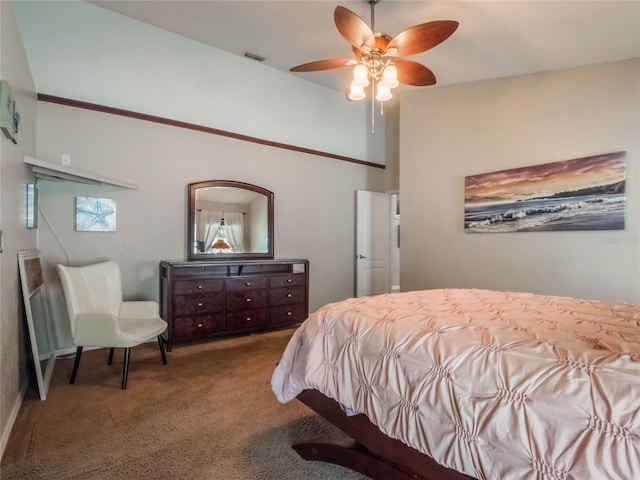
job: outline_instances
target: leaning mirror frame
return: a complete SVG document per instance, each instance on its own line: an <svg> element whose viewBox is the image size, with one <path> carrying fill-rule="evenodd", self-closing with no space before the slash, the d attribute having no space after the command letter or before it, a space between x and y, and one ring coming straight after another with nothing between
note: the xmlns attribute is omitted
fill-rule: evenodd
<svg viewBox="0 0 640 480"><path fill-rule="evenodd" d="M44 282L39 250L22 250L18 252L18 264L26 318L38 389L41 400L45 400L52 377L56 360L56 356L48 304Z"/></svg>
<svg viewBox="0 0 640 480"><path fill-rule="evenodd" d="M226 180L211 180L188 184L187 251L187 259L191 261L206 260L222 260L226 261L240 259L274 259L274 193L262 187L243 182ZM266 249L259 251L226 252L227 249L213 249L218 251L214 253L209 253L205 251L199 251L198 242L202 242L197 236L197 219L199 215L199 209L197 204L198 196L198 191L215 187L233 188L245 190L262 195L266 198L266 218L267 224Z"/></svg>

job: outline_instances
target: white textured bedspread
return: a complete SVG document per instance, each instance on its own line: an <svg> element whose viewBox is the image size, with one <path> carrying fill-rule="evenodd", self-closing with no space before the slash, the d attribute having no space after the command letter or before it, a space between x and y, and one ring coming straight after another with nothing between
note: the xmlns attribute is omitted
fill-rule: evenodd
<svg viewBox="0 0 640 480"><path fill-rule="evenodd" d="M459 289L444 289L401 293L346 300L320 308L296 331L272 376L272 388L280 402L288 402L305 389L316 389L347 407L364 414L386 434L416 448L442 464L479 479L520 479L640 480L640 306L635 306L530 294Z"/></svg>

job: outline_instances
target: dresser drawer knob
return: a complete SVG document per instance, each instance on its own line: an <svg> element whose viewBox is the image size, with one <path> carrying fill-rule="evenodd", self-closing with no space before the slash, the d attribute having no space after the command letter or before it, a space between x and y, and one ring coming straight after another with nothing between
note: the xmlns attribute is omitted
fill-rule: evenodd
<svg viewBox="0 0 640 480"><path fill-rule="evenodd" d="M288 294L287 293L286 298L291 298L292 296L292 294Z"/></svg>
<svg viewBox="0 0 640 480"><path fill-rule="evenodd" d="M201 323L197 324L197 326L198 328L202 328L204 326L202 325L204 324Z"/></svg>
<svg viewBox="0 0 640 480"><path fill-rule="evenodd" d="M245 282L245 286L251 286L251 282Z"/></svg>
<svg viewBox="0 0 640 480"><path fill-rule="evenodd" d="M246 320L246 322L250 322L251 321L251 317L247 317Z"/></svg>
<svg viewBox="0 0 640 480"><path fill-rule="evenodd" d="M291 310L290 312L289 310L287 313L287 316L291 316L292 314Z"/></svg>
<svg viewBox="0 0 640 480"><path fill-rule="evenodd" d="M198 302L196 306L198 307L202 307L203 305L203 303L202 302Z"/></svg>
<svg viewBox="0 0 640 480"><path fill-rule="evenodd" d="M287 283L291 283L292 281L292 279L287 279L286 281Z"/></svg>
<svg viewBox="0 0 640 480"><path fill-rule="evenodd" d="M251 302L251 298L248 298L244 301L248 303Z"/></svg>
<svg viewBox="0 0 640 480"><path fill-rule="evenodd" d="M202 285L198 285L197 288L198 289L200 290L204 288L203 287Z"/></svg>

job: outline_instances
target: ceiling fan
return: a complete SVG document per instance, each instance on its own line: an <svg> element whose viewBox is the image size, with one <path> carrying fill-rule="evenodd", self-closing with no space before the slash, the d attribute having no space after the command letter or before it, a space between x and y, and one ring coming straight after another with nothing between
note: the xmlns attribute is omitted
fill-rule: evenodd
<svg viewBox="0 0 640 480"><path fill-rule="evenodd" d="M391 89L401 84L416 86L428 86L436 83L435 75L426 66L405 58L425 51L441 43L451 36L460 24L456 21L446 20L428 22L411 27L394 37L384 33L374 33L374 7L381 0L368 0L371 7L371 27L355 13L342 6L335 7L334 20L339 32L352 46L356 59L336 58L310 62L291 68L290 72L308 72L326 70L355 65L353 77L348 94L350 100L359 100L365 98L364 88L371 85L372 98L375 89L375 98L382 102L392 98Z"/></svg>

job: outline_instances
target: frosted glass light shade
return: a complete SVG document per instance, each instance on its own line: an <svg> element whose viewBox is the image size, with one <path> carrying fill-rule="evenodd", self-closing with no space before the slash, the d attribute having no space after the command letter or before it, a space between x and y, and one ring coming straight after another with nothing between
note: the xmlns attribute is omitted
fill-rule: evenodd
<svg viewBox="0 0 640 480"><path fill-rule="evenodd" d="M361 100L365 98L365 95L364 90L362 86L355 85L353 82L351 85L350 91L348 95L349 99L354 101Z"/></svg>
<svg viewBox="0 0 640 480"><path fill-rule="evenodd" d="M353 72L354 76L352 84L360 87L366 87L369 83L368 77L370 75L366 66L362 64L359 64L355 67Z"/></svg>
<svg viewBox="0 0 640 480"><path fill-rule="evenodd" d="M390 89L381 83L379 83L377 87L377 90L376 99L381 102L388 100L392 98L392 95Z"/></svg>
<svg viewBox="0 0 640 480"><path fill-rule="evenodd" d="M389 89L397 87L399 84L397 77L398 72L396 67L392 65L388 65L383 72L383 77L381 82L384 86L389 88Z"/></svg>

